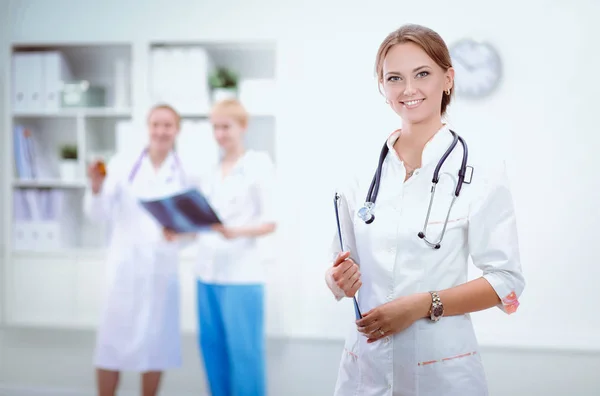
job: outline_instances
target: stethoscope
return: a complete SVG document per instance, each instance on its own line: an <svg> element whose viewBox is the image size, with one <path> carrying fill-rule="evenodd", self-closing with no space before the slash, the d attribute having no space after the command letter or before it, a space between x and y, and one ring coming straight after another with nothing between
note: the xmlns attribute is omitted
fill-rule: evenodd
<svg viewBox="0 0 600 396"><path fill-rule="evenodd" d="M137 159L132 168L129 175L128 180L129 184L133 183L138 172L141 166L143 160L148 153L148 149L146 147ZM185 175L178 156L176 152L173 151L174 161L171 166L171 173L174 174L177 170L181 179L182 185L185 185ZM172 181L173 179L172 175L167 178L166 182L168 183Z"/></svg>
<svg viewBox="0 0 600 396"><path fill-rule="evenodd" d="M456 200L460 193L463 183L470 184L472 180L473 167L467 166L468 154L468 150L467 145L463 138L456 134L454 131L450 130L453 137L453 141L439 161L433 174L429 205L423 228L417 235L421 239L429 246L435 249L439 249L445 233L451 210ZM462 162L458 175L458 180L455 184L455 191L446 216L441 234L437 242L432 242L427 239L426 234L427 227L435 194L436 187L439 180L439 173L442 166L456 146L458 141L462 144L463 150ZM386 141L380 154L378 166L369 189L364 206L358 212L358 216L367 224L371 224L375 218L374 213L375 204L379 189L382 170L385 159L389 150ZM465 177L467 173L467 167L471 170L469 181L465 181Z"/></svg>

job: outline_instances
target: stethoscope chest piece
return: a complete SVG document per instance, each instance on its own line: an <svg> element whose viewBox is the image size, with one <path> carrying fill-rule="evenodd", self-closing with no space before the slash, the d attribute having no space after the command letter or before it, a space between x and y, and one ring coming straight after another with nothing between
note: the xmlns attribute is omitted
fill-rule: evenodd
<svg viewBox="0 0 600 396"><path fill-rule="evenodd" d="M372 202L366 202L363 207L361 207L358 211L358 217L362 220L367 224L371 224L374 221L375 217L373 213L374 208L375 204Z"/></svg>

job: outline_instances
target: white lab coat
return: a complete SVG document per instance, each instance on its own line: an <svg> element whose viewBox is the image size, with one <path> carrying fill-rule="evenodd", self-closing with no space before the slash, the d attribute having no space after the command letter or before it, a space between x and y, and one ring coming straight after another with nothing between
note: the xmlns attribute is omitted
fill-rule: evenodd
<svg viewBox="0 0 600 396"><path fill-rule="evenodd" d="M438 251L428 247L417 235L422 229L429 202L432 176L437 163L453 139L446 125L427 143L422 156L422 167L404 184L405 168L392 147L400 132L393 133L388 140L389 151L384 164L375 211L375 221L368 226L356 214L363 205L375 168L364 170L338 191L342 197L340 213L344 238L351 256L360 267L363 285L358 293L359 307L365 312L401 296L450 288L466 282L469 256L504 302L497 307L507 313L515 311L525 283L521 271L516 224L511 195L502 166L495 170L483 163L468 162L474 167L472 184L464 184L451 213L444 238ZM422 318L403 331L371 344L354 326L346 341L335 390L335 396L482 396L489 395L477 341L469 314L442 318L438 323ZM454 188L450 178L445 174L440 178L427 231L428 240L438 239ZM456 176L462 157L462 147L459 142L441 170ZM337 299L343 298L343 294L332 281L330 268L325 278ZM331 249L334 256L340 251L337 233ZM469 147L471 153L478 148Z"/></svg>
<svg viewBox="0 0 600 396"><path fill-rule="evenodd" d="M216 164L202 179L202 189L222 222L228 227L244 227L276 222L275 195L275 170L273 162L266 152L247 150L245 154L241 157L227 176L223 177L220 164ZM216 284L263 284L266 280L266 268L265 263L272 255L272 244L263 242L265 237L243 237L227 240L220 233L210 231L198 234L198 252L196 270L197 278L205 283Z"/></svg>
<svg viewBox="0 0 600 396"><path fill-rule="evenodd" d="M87 189L83 206L89 218L96 221L110 220L111 234L108 250L106 294L98 331L95 355L95 366L106 369L139 371L162 370L181 366L178 264L178 244L166 242L162 234L162 229L154 219L139 203L139 198L154 198L178 192L185 188L187 175L175 155L171 154L156 173L148 157L144 156L132 182L128 180L140 154L128 156L118 155L108 164L107 175L101 193L95 196Z"/></svg>

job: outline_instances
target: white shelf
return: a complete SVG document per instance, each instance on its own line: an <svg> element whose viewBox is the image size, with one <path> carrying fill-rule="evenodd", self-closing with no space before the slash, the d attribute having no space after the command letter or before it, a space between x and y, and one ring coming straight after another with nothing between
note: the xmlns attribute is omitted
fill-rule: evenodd
<svg viewBox="0 0 600 396"><path fill-rule="evenodd" d="M18 188L47 188L70 189L78 189L85 188L87 184L86 180L77 181L47 180L37 180L13 180L12 186Z"/></svg>
<svg viewBox="0 0 600 396"><path fill-rule="evenodd" d="M15 249L11 250L11 256L17 258L40 258L47 257L58 258L62 257L67 258L88 257L95 258L102 258L106 253L106 249L80 248L69 248L71 249L49 250L37 250L33 249L29 250L23 250Z"/></svg>
<svg viewBox="0 0 600 396"><path fill-rule="evenodd" d="M105 117L109 118L111 117L122 118L131 117L131 109L101 108L66 108L56 111L17 111L13 112L13 117L22 118L58 118L81 117Z"/></svg>

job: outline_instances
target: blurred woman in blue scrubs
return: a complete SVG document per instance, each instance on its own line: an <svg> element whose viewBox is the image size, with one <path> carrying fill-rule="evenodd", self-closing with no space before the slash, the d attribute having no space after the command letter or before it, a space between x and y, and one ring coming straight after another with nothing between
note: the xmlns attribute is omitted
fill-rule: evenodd
<svg viewBox="0 0 600 396"><path fill-rule="evenodd" d="M243 142L249 119L248 113L239 101L231 99L217 103L212 110L210 118L216 140L221 150L221 159L202 181L201 187L223 224L210 232L198 234L197 289L199 328L199 343L212 396L266 396L264 306L264 291L265 273L263 253L257 238L273 233L276 228L273 197L275 175L273 162L267 153L247 149ZM168 240L176 237L169 231L165 231Z"/></svg>

